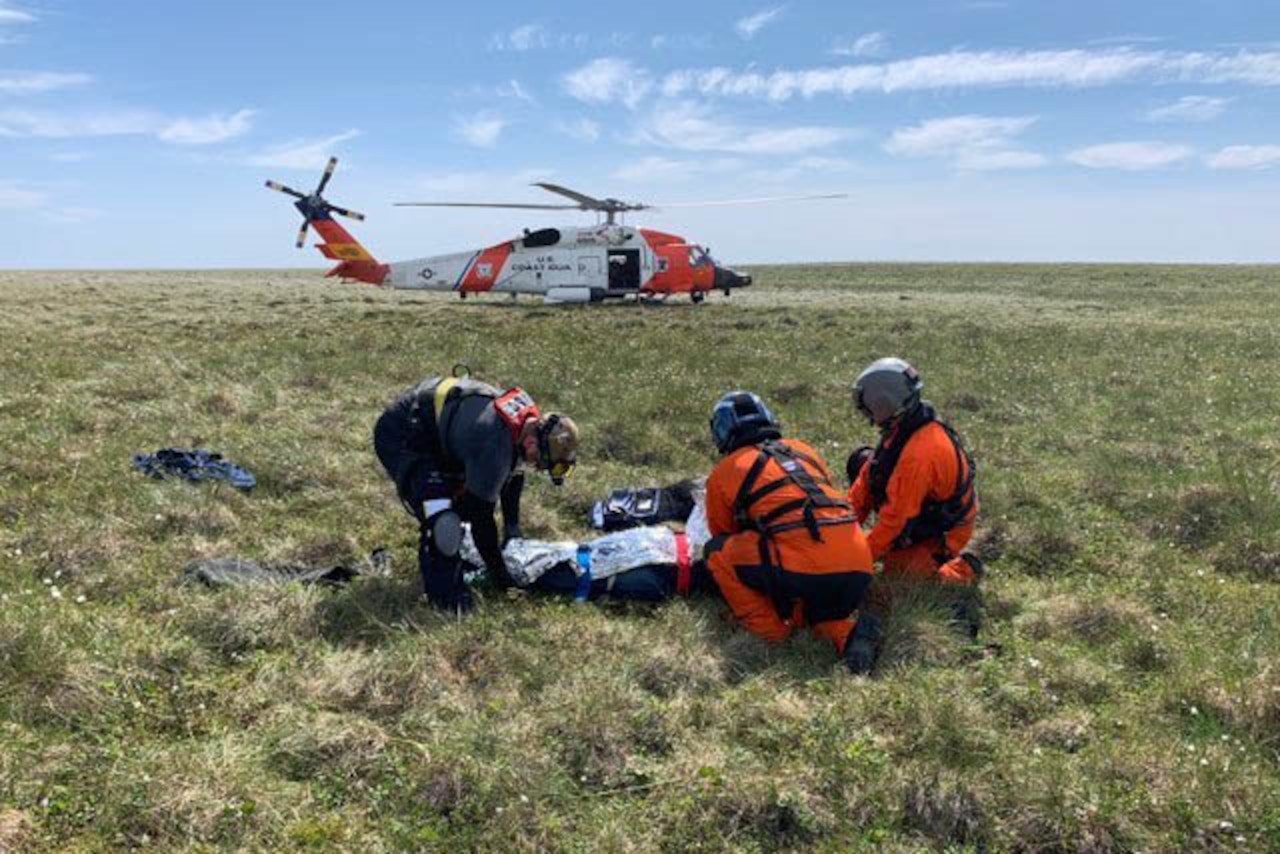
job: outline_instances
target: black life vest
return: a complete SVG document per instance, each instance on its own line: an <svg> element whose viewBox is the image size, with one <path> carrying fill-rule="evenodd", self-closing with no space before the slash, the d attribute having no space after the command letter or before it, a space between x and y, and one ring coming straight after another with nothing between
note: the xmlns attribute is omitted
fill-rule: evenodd
<svg viewBox="0 0 1280 854"><path fill-rule="evenodd" d="M917 515L908 520L902 531L892 544L893 548L906 548L916 543L942 538L946 533L967 521L977 503L976 465L959 434L937 416L931 404L922 403L881 439L870 462L869 485L873 508L878 511L887 500L888 485L905 446L916 432L931 423L936 423L945 431L955 451L957 467L956 483L950 496L942 500L926 500Z"/></svg>
<svg viewBox="0 0 1280 854"><path fill-rule="evenodd" d="M483 397L493 401L496 414L511 434L513 445L518 442L524 426L528 421L540 418L539 409L527 392L517 387L501 391L485 384L473 382L462 383L456 377L428 379L415 390L410 412L419 429L418 434L426 452L441 461L450 470L461 470L463 466L445 447L444 438L448 434L460 402L469 397ZM513 457L513 466L519 463L519 453Z"/></svg>

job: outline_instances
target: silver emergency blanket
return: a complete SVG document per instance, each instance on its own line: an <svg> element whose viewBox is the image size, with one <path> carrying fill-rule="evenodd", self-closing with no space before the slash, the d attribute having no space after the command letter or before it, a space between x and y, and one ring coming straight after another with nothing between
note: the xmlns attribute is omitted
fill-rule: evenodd
<svg viewBox="0 0 1280 854"><path fill-rule="evenodd" d="M530 586L544 574L559 565L570 565L580 577L585 571L578 558L580 547L585 547L592 579L605 578L645 566L658 565L676 565L678 561L676 533L666 526L650 526L617 531L580 543L572 541L546 541L530 539L512 539L502 551L508 573L518 586ZM705 542L710 538L707 528L703 493L699 492L686 529L690 560L697 559ZM468 529L462 545L461 556L473 565L482 566L483 562Z"/></svg>

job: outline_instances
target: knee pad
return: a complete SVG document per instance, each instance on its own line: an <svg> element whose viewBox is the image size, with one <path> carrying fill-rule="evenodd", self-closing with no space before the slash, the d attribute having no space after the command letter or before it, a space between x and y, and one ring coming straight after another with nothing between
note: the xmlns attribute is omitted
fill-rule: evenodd
<svg viewBox="0 0 1280 854"><path fill-rule="evenodd" d="M449 506L432 513L430 508L426 508L427 513L426 528L431 546L443 556L452 558L459 554L462 540L462 525L460 515ZM436 502L425 502L429 505Z"/></svg>

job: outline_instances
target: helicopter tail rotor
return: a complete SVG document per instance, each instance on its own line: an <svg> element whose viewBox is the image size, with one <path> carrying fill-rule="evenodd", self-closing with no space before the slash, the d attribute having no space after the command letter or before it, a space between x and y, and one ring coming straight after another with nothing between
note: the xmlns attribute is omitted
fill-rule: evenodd
<svg viewBox="0 0 1280 854"><path fill-rule="evenodd" d="M267 188L295 197L294 207L302 214L304 221L298 233L296 244L297 248L302 248L305 244L308 227L314 223L332 220L333 213L358 221L364 221L365 215L330 203L322 195L333 175L338 162L337 157L331 157L314 192L309 195L304 194L290 187L271 180L264 182Z"/></svg>
<svg viewBox="0 0 1280 854"><path fill-rule="evenodd" d="M336 215L359 221L366 219L363 214L330 203L322 194L333 176L338 162L336 157L330 157L314 192L308 195L269 179L265 183L266 188L294 197L294 206L304 218L295 241L296 248L304 248L310 227L314 229L324 241L316 246L325 257L340 262L328 275L380 285L386 280L390 272L389 266L378 262L354 237L332 218Z"/></svg>

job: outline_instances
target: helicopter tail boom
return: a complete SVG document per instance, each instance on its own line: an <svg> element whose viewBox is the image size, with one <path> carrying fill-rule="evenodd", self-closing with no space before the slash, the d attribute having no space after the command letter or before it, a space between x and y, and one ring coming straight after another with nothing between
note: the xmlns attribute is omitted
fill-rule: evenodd
<svg viewBox="0 0 1280 854"><path fill-rule="evenodd" d="M311 220L310 224L323 239L316 247L325 257L340 263L328 272L327 276L354 280L381 286L389 274L389 265L378 262L349 232L332 218Z"/></svg>

